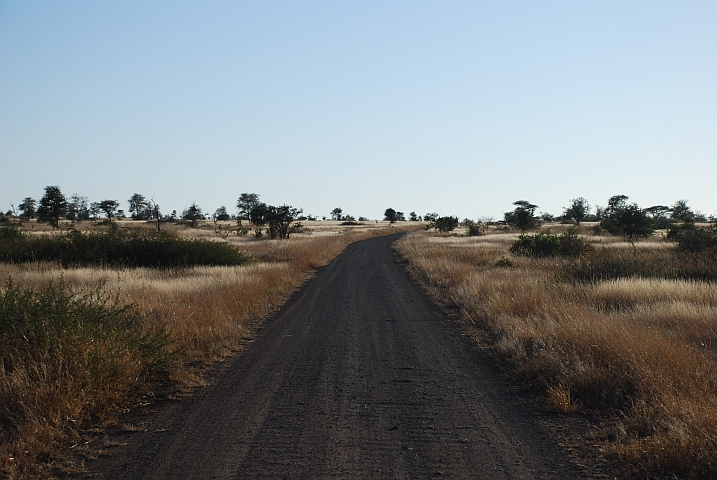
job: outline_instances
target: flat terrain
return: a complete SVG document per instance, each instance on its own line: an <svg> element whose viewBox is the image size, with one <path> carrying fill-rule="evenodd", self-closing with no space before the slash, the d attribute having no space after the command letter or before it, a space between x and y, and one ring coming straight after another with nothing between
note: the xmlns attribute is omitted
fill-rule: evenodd
<svg viewBox="0 0 717 480"><path fill-rule="evenodd" d="M141 418L139 431L111 435L121 446L105 449L108 454L90 464L90 476L113 479L306 478L339 477L424 478L438 476L465 478L587 478L542 426L542 404L510 384L488 355L463 334L459 326L433 307L416 284L412 282L389 249L396 235L353 243L335 261L320 270L257 334L255 339L241 355L214 370L210 385L179 401L167 402L155 413Z"/></svg>

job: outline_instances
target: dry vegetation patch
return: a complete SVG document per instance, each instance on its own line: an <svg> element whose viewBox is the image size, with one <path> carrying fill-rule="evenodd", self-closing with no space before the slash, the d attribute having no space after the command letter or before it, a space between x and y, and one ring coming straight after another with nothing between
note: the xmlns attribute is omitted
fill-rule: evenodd
<svg viewBox="0 0 717 480"><path fill-rule="evenodd" d="M547 398L559 412L583 411L610 418L596 434L604 451L618 455L639 474L650 477L712 478L717 468L717 285L699 279L705 271L693 268L704 259L679 255L672 245L652 240L628 249L602 237L581 236L594 245L594 251L579 258L535 258L511 255L508 251L511 236L504 233L477 238L439 237L420 231L396 242L398 252L409 261L409 269L437 298L459 308L470 325L488 332L494 347L526 380L545 391Z"/></svg>
<svg viewBox="0 0 717 480"><path fill-rule="evenodd" d="M113 421L119 411L137 402L144 402L160 386L183 389L199 384L202 370L215 360L235 351L251 338L257 324L284 303L295 290L309 278L314 268L327 264L352 241L419 228L418 224L390 226L386 223L346 227L334 222L320 222L288 240L258 240L250 236L227 235L208 222L198 228L166 226L181 238L210 240L230 245L254 260L239 266L197 266L186 268L133 268L104 266L64 267L58 262L0 263L0 279L12 278L13 284L0 284L0 294L6 295L10 289L37 294L54 289L61 298L72 298L89 309L116 308L130 316L123 326L100 336L88 333L65 335L57 348L48 350L48 341L39 341L32 352L29 348L13 357L0 357L0 472L10 478L45 477L76 467L66 450L79 440L82 430ZM12 327L4 333L0 327L0 350L4 354L10 344ZM127 347L116 332L133 332L135 345ZM159 363L137 354L148 350L165 360ZM135 341L143 335L156 340L150 347ZM53 235L30 223L28 230L43 235ZM126 222L121 227L148 228L142 224ZM102 227L89 225L89 229L101 231ZM69 309L66 318L73 317Z"/></svg>

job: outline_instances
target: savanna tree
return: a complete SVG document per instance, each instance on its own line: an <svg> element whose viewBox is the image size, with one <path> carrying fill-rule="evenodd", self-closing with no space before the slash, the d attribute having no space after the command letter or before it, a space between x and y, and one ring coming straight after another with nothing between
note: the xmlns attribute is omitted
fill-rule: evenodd
<svg viewBox="0 0 717 480"><path fill-rule="evenodd" d="M291 234L301 230L302 224L299 222L292 224L302 212L302 209L298 209L287 205L283 205L278 207L272 206L266 206L265 221L268 226L268 234L271 239L288 239Z"/></svg>
<svg viewBox="0 0 717 480"><path fill-rule="evenodd" d="M651 218L656 228L661 229L667 228L669 226L669 222L668 215L670 211L669 207L661 205L654 205L643 210L647 213Z"/></svg>
<svg viewBox="0 0 717 480"><path fill-rule="evenodd" d="M331 219L335 221L339 221L343 220L343 213L342 209L337 207L333 209L330 213L331 215Z"/></svg>
<svg viewBox="0 0 717 480"><path fill-rule="evenodd" d="M245 218L254 223L251 219L251 212L255 209L262 205L259 199L259 195L255 193L241 193L238 199L236 206L239 212L240 216Z"/></svg>
<svg viewBox="0 0 717 480"><path fill-rule="evenodd" d="M212 216L215 222L218 221L223 221L228 220L231 218L227 211L226 206L223 205L216 209L216 210Z"/></svg>
<svg viewBox="0 0 717 480"><path fill-rule="evenodd" d="M110 220L114 217L118 207L119 207L119 202L115 200L104 200L98 203L98 207L105 215L108 220Z"/></svg>
<svg viewBox="0 0 717 480"><path fill-rule="evenodd" d="M590 207L589 203L586 199L582 197L578 197L578 198L570 200L571 203L570 206L564 209L563 215L565 218L573 220L578 225L589 215Z"/></svg>
<svg viewBox="0 0 717 480"><path fill-rule="evenodd" d="M458 217L450 216L438 217L431 226L440 232L446 233L454 230L458 226L459 222Z"/></svg>
<svg viewBox="0 0 717 480"><path fill-rule="evenodd" d="M535 210L539 207L524 200L519 200L513 203L516 207L512 212L507 212L504 214L504 218L507 224L524 231L537 227L540 221L535 216Z"/></svg>
<svg viewBox="0 0 717 480"><path fill-rule="evenodd" d="M197 222L200 220L204 220L204 214L201 208L194 202L190 206L182 212L182 219L190 221L192 226L196 226Z"/></svg>
<svg viewBox="0 0 717 480"><path fill-rule="evenodd" d="M687 200L682 199L675 202L670 210L672 220L682 221L687 223L694 222L695 214L687 204Z"/></svg>
<svg viewBox="0 0 717 480"><path fill-rule="evenodd" d="M45 189L45 193L41 199L37 211L38 221L50 223L54 227L58 227L60 218L65 217L67 206L67 201L59 186L47 186Z"/></svg>
<svg viewBox="0 0 717 480"><path fill-rule="evenodd" d="M265 225L266 221L267 210L268 206L264 203L260 203L249 211L249 221L253 224L259 226Z"/></svg>
<svg viewBox="0 0 717 480"><path fill-rule="evenodd" d="M134 193L128 200L130 215L131 213L131 218L138 220L146 220L152 218L153 214L153 210L151 202L142 195L138 193Z"/></svg>
<svg viewBox="0 0 717 480"><path fill-rule="evenodd" d="M34 198L30 197L26 197L18 206L21 213L20 217L26 220L30 220L30 219L35 217L37 212L37 202Z"/></svg>
<svg viewBox="0 0 717 480"><path fill-rule="evenodd" d="M633 243L636 238L647 237L653 234L655 229L655 224L648 214L635 203L627 204L628 196L622 195L618 195L610 198L603 214L603 219L600 224L602 228L615 235L621 235L626 238L629 242Z"/></svg>
<svg viewBox="0 0 717 480"><path fill-rule="evenodd" d="M384 220L388 221L392 224L398 221L398 216L396 211L392 208L389 208L385 210L384 215Z"/></svg>
<svg viewBox="0 0 717 480"><path fill-rule="evenodd" d="M75 193L71 196L67 205L66 218L71 221L80 220L85 220L89 219L90 215L88 203L88 198Z"/></svg>

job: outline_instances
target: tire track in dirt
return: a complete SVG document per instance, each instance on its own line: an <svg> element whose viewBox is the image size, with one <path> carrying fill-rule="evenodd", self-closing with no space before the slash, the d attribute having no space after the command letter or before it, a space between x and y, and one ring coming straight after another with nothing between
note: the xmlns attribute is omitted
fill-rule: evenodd
<svg viewBox="0 0 717 480"><path fill-rule="evenodd" d="M322 269L260 330L255 341L239 357L218 367L211 385L151 416L145 433L126 434L121 446L89 466L93 477L120 479L348 478L426 478L444 475L448 478L588 478L540 425L540 406L526 394L510 384L489 356L461 334L461 328L430 304L418 286L412 282L389 249L398 235L355 242L330 264Z"/></svg>

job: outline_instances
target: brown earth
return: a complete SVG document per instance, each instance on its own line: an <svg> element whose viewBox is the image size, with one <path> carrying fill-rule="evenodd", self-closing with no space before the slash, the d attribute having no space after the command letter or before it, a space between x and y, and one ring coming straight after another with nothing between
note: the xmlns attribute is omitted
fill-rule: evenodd
<svg viewBox="0 0 717 480"><path fill-rule="evenodd" d="M88 477L116 479L352 478L518 478L582 479L596 477L595 469L581 469L579 459L558 444L568 438L554 427L564 422L548 412L543 401L517 387L496 365L490 353L465 336L459 325L433 306L396 260L389 248L397 235L366 240L350 245L334 262L320 270L261 330L241 355L216 367L208 386L183 399L155 404L151 414L133 415L134 428L117 429L98 441L117 446L104 448L102 456L89 464Z"/></svg>

